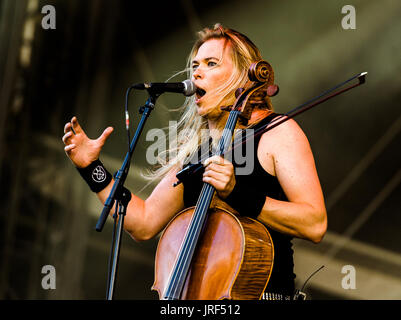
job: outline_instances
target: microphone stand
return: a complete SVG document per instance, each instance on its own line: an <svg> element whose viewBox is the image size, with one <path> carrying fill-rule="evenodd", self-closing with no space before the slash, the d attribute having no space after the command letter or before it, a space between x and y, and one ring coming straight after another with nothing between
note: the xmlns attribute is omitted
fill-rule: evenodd
<svg viewBox="0 0 401 320"><path fill-rule="evenodd" d="M112 246L110 254L107 284L107 291L106 300L112 300L114 291L121 243L121 237L123 229L124 218L128 204L131 199L131 193L123 186L127 177L132 156L137 143L142 132L146 121L154 107L159 94L151 94L145 105L139 108L139 111L142 115L141 119L131 143L122 166L115 174L113 186L105 203L103 209L96 225L96 231L101 232L112 207L115 205L115 213L113 217L118 222L117 231L114 223Z"/></svg>

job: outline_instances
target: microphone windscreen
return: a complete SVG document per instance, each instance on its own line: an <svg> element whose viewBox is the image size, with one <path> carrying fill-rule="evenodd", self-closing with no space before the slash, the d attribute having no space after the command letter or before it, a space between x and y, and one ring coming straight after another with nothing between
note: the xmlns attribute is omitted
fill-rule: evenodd
<svg viewBox="0 0 401 320"><path fill-rule="evenodd" d="M197 88L196 87L193 81L192 81L188 79L182 82L184 85L184 89L183 94L186 96L193 96L191 95L195 94Z"/></svg>

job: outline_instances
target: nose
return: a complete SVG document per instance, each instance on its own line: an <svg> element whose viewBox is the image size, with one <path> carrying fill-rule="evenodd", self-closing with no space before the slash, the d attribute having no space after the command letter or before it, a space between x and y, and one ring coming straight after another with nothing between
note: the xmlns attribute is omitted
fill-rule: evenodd
<svg viewBox="0 0 401 320"><path fill-rule="evenodd" d="M193 73L193 77L195 80L200 79L204 78L203 77L203 71L202 71L200 66L198 67L197 67Z"/></svg>

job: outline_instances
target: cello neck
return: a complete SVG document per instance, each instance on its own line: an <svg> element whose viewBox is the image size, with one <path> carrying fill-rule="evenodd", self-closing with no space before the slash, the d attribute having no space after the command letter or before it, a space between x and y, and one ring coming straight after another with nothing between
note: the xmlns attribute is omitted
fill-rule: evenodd
<svg viewBox="0 0 401 320"><path fill-rule="evenodd" d="M207 183L204 183L196 205L195 210L187 230L169 279L163 297L166 300L179 300L185 283L194 252L207 217L207 213L215 192L215 188L211 185ZM234 131L240 112L235 110L230 112L228 119L219 142L216 155L223 155L231 144Z"/></svg>
<svg viewBox="0 0 401 320"><path fill-rule="evenodd" d="M222 156L228 149L232 141L232 138L234 131L240 112L235 110L230 112L230 113L221 137L219 141L218 149L216 155Z"/></svg>

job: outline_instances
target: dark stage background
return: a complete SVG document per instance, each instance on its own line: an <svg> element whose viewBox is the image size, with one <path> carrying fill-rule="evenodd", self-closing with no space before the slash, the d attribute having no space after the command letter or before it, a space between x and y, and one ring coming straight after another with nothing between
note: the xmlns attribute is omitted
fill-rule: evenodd
<svg viewBox="0 0 401 320"><path fill-rule="evenodd" d="M309 281L306 289L309 299L401 299L401 293L400 166L401 92L401 2L388 0L320 1L314 0L292 1L165 1L156 3L151 1L61 0L0 0L0 177L1 181L0 250L0 299L101 299L105 298L106 274L112 228L111 218L101 234L94 229L102 207L84 183L64 153L61 139L64 125L75 114L91 138L97 137L108 125L116 128L103 150L102 159L112 173L120 167L126 151L126 135L124 129L124 106L125 90L131 83L149 81L162 82L185 67L185 60L198 30L218 22L247 34L259 46L265 59L273 65L280 92L273 100L276 112L285 112L338 83L360 72L368 71L367 83L304 113L296 119L309 138L325 195L329 221L328 232L322 243L315 245L302 240L294 240L297 288L301 287L310 274L321 266L326 266ZM136 244L126 233L123 238L115 299L158 299L152 291L154 258L157 239ZM181 104L184 97L167 93L160 98L138 146L126 186L144 198L153 189L138 173L147 167L145 134L148 129L166 126L179 115L168 110ZM356 8L356 29L343 30L341 7L350 3ZM56 271L56 289L46 290L41 286L43 265L53 265ZM56 30L42 29L43 5L53 5L56 10ZM138 108L148 96L136 92L130 99L130 116L138 121ZM344 289L342 283L347 275L341 271L348 265L354 267L356 278L355 289ZM170 80L183 81L186 75Z"/></svg>

